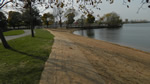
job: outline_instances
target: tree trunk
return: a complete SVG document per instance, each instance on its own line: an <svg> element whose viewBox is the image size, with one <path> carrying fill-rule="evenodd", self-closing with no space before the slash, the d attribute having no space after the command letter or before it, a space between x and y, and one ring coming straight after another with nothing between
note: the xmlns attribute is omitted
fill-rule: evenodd
<svg viewBox="0 0 150 84"><path fill-rule="evenodd" d="M13 26L14 31L15 30L15 26Z"/></svg>
<svg viewBox="0 0 150 84"><path fill-rule="evenodd" d="M61 16L60 17L60 22L59 20L60 27L62 27L62 23Z"/></svg>
<svg viewBox="0 0 150 84"><path fill-rule="evenodd" d="M34 29L33 22L31 26L31 31L32 37L35 37L34 33Z"/></svg>
<svg viewBox="0 0 150 84"><path fill-rule="evenodd" d="M31 20L30 24L31 32L32 37L34 37L34 30L33 21L32 12L32 8L30 3L30 22Z"/></svg>
<svg viewBox="0 0 150 84"><path fill-rule="evenodd" d="M1 29L0 27L0 38L4 47L6 48L10 48L10 47L7 42L5 38Z"/></svg>

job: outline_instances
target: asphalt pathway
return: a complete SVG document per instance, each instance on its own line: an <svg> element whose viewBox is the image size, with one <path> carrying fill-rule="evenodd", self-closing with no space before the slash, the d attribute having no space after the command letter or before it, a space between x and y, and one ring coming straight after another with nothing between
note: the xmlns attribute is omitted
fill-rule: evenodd
<svg viewBox="0 0 150 84"><path fill-rule="evenodd" d="M25 33L20 35L7 36L5 36L5 38L7 41L10 40L22 37L26 36L31 34L31 31L29 30L24 30ZM1 43L1 39L0 41Z"/></svg>

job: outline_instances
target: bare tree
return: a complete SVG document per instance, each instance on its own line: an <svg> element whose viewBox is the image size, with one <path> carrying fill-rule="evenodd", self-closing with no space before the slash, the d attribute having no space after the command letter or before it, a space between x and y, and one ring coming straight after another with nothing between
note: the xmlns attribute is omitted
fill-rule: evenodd
<svg viewBox="0 0 150 84"><path fill-rule="evenodd" d="M58 20L59 22L59 26L62 27L62 22L63 12L64 14L63 8L59 7L54 7L53 10L53 16L54 16L56 20L54 21Z"/></svg>

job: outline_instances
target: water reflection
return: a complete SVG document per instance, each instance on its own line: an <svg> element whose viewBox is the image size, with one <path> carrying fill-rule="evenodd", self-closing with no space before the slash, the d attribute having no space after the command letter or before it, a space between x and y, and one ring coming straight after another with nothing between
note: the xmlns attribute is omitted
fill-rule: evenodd
<svg viewBox="0 0 150 84"><path fill-rule="evenodd" d="M86 30L82 30L74 32L74 34L80 35L88 37L93 38L95 37L95 33L94 30L90 29Z"/></svg>
<svg viewBox="0 0 150 84"><path fill-rule="evenodd" d="M95 38L95 34L94 30L92 30L88 29L86 32L87 36L93 38Z"/></svg>
<svg viewBox="0 0 150 84"><path fill-rule="evenodd" d="M95 35L94 38L99 40L103 40L101 39L113 42L118 42L120 39L121 28L112 29L108 29L104 28L103 29L99 30L101 29L95 29L94 31Z"/></svg>
<svg viewBox="0 0 150 84"><path fill-rule="evenodd" d="M123 45L128 46L139 49L150 52L150 37L149 39L150 35L150 23L146 23L142 24L125 24L122 28L110 29L106 28L98 29L91 29L85 30L75 31L74 34L80 35L92 38L94 38L99 40L103 40L119 44Z"/></svg>
<svg viewBox="0 0 150 84"><path fill-rule="evenodd" d="M105 40L113 42L118 42L120 39L121 34L120 36L121 30L121 28L111 29L104 28L102 29L92 29L82 30L74 32L74 34L80 35L88 37L93 38L100 40Z"/></svg>

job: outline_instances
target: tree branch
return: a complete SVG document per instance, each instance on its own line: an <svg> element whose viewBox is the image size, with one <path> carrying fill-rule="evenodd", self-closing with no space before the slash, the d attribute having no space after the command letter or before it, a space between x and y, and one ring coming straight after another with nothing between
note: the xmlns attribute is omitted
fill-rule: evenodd
<svg viewBox="0 0 150 84"><path fill-rule="evenodd" d="M5 2L5 3L0 5L0 9L4 7L4 6L10 2L11 2L13 1L9 1ZM3 0L3 1L4 1L5 0Z"/></svg>
<svg viewBox="0 0 150 84"><path fill-rule="evenodd" d="M0 3L0 6L3 4L5 0L2 0L2 3Z"/></svg>

